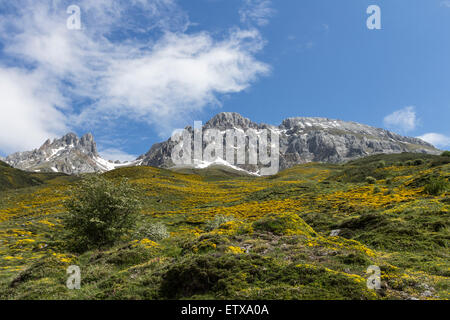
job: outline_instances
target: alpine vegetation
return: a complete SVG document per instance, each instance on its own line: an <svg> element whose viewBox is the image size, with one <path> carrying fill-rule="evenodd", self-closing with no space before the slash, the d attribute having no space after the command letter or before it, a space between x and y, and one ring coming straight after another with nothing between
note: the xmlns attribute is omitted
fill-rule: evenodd
<svg viewBox="0 0 450 320"><path fill-rule="evenodd" d="M70 190L69 189L70 199L65 202L68 213L64 220L64 228L67 232L67 239L69 248L81 252L90 249L110 246L119 241L132 232L138 216L140 205L139 199L136 190L125 180L114 182L98 176L94 176L82 180L79 185Z"/></svg>

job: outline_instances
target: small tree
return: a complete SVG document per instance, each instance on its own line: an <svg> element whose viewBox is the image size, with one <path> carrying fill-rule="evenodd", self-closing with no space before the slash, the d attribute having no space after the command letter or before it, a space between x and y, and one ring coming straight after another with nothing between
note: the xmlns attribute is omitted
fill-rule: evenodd
<svg viewBox="0 0 450 320"><path fill-rule="evenodd" d="M450 157L450 151L444 151L441 155L441 156L446 157Z"/></svg>
<svg viewBox="0 0 450 320"><path fill-rule="evenodd" d="M116 183L99 176L95 176L83 180L80 185L71 190L72 197L64 203L68 211L68 215L64 221L65 228L68 234L68 244L71 249L78 251L82 251L112 245L123 236L129 233L135 225L140 206L136 190L128 184L126 179Z"/></svg>

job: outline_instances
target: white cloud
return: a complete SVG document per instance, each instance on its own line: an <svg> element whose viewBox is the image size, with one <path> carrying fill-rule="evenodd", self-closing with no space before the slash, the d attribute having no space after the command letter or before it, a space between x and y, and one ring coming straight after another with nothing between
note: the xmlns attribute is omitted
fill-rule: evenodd
<svg viewBox="0 0 450 320"><path fill-rule="evenodd" d="M239 11L240 18L242 23L248 23L252 24L254 23L259 26L263 26L269 24L269 18L272 17L275 11L271 6L273 1L270 0L244 0L244 4Z"/></svg>
<svg viewBox="0 0 450 320"><path fill-rule="evenodd" d="M235 93L246 89L260 76L268 73L270 68L255 58L255 53L263 48L264 42L256 29L233 29L223 39L217 39L207 32L185 33L190 24L189 19L173 0L80 1L82 30L67 30L66 25L68 1L57 0L39 3L29 0L21 0L8 5L14 8L14 14L4 12L0 13L0 41L5 55L27 64L15 79L4 76L1 86L15 89L15 97L5 96L13 104L20 105L17 112L9 112L8 135L23 136L17 146L6 134L6 129L0 129L0 151L26 147L26 138L32 136L29 145L47 135L52 136L65 128L67 123L84 129L88 126L99 125L105 120L113 120L124 116L154 125L162 134L166 134L179 125L185 117L208 106L220 105L221 94ZM266 1L257 1L257 11L250 19L258 18L258 24L262 24L269 11ZM64 106L88 99L91 104L73 112ZM23 113L28 120L28 133L22 134ZM22 81L30 72L39 76L39 81L35 80ZM35 92L47 92L52 94L35 96ZM35 116L29 116L26 110L32 109ZM130 13L139 15L134 19L129 18ZM108 37L115 33L122 35L114 38ZM41 119L45 109L49 116ZM1 104L2 113L7 104ZM6 69L0 60L0 68ZM156 34L164 35L153 39Z"/></svg>
<svg viewBox="0 0 450 320"><path fill-rule="evenodd" d="M18 69L0 67L0 106L1 110L0 123L0 150L7 153L32 149L41 145L47 138L59 136L64 133L67 129L65 118L58 106L64 105L64 100L49 82L49 88L44 88L40 85L43 81L47 81L43 75L36 72L25 72Z"/></svg>
<svg viewBox="0 0 450 320"><path fill-rule="evenodd" d="M450 0L444 0L446 1L441 1L440 4L441 6L448 7L450 8Z"/></svg>
<svg viewBox="0 0 450 320"><path fill-rule="evenodd" d="M114 148L110 148L100 151L99 153L103 159L115 161L118 160L122 162L127 161L131 161L135 160L138 156L130 154L118 149Z"/></svg>
<svg viewBox="0 0 450 320"><path fill-rule="evenodd" d="M427 133L423 135L417 137L439 148L446 148L450 147L450 137L442 134L436 133Z"/></svg>
<svg viewBox="0 0 450 320"><path fill-rule="evenodd" d="M409 106L402 109L396 111L388 115L384 119L384 125L389 128L395 130L405 133L414 130L418 124L418 120L416 116L415 108L413 106Z"/></svg>
<svg viewBox="0 0 450 320"><path fill-rule="evenodd" d="M204 106L218 104L217 94L222 94L239 92L247 88L256 77L269 71L268 66L256 60L252 55L253 51L259 50L261 42L258 31L247 31L235 30L225 40L216 41L207 33L188 35L170 33L155 44L152 51L140 57L131 57L112 62L100 85L101 90L105 95L100 98L95 111L123 114L130 114L157 126L166 133L172 130L171 125L178 120L182 121L186 115L195 110L201 110Z"/></svg>

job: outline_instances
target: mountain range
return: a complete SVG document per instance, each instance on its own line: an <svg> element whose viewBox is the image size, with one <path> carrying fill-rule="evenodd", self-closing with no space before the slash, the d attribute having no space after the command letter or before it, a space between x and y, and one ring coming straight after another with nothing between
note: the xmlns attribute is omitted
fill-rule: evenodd
<svg viewBox="0 0 450 320"><path fill-rule="evenodd" d="M218 114L204 124L203 129L216 129L225 135L228 129L246 130L251 129L259 130L266 129L279 134L280 156L279 164L280 170L289 168L295 165L310 162L339 163L375 154L387 154L407 152L430 154L440 154L439 150L432 145L420 139L402 136L384 129L376 128L359 123L323 118L303 117L287 118L278 126L255 123L237 113L224 112ZM135 161L125 162L105 160L99 155L93 136L89 133L79 138L73 133L69 133L59 139L47 140L40 148L30 151L18 152L1 159L13 167L27 171L38 172L60 172L68 174L76 174L109 171L120 167L141 165L168 168L174 167L171 157L172 151L177 143L170 138L166 141L154 144L148 152L138 157ZM251 173L258 173L263 165L233 165L221 159L215 163L200 162L192 166L202 168L212 165L228 166L240 170L245 170ZM189 126L185 128L193 135L193 128Z"/></svg>

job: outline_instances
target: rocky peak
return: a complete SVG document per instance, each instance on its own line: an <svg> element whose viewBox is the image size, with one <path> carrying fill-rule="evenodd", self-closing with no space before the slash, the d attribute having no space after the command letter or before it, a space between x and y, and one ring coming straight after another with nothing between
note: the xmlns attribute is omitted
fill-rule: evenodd
<svg viewBox="0 0 450 320"><path fill-rule="evenodd" d="M218 114L208 121L204 126L206 129L211 128L222 130L236 128L255 128L259 126L249 119L244 117L238 113L232 112L223 112Z"/></svg>
<svg viewBox="0 0 450 320"><path fill-rule="evenodd" d="M47 139L41 147L41 148L49 146L51 144L51 140L49 139Z"/></svg>
<svg viewBox="0 0 450 320"><path fill-rule="evenodd" d="M97 148L92 134L90 133L88 133L81 137L80 145L87 151L92 154L96 156L98 156Z"/></svg>
<svg viewBox="0 0 450 320"><path fill-rule="evenodd" d="M64 150L67 151L71 149L76 149L87 154L98 157L97 147L92 134L90 133L86 134L79 139L77 135L73 133L69 133L58 139L54 139L53 142L49 139L37 150L44 154L51 154L55 152L55 150L62 151Z"/></svg>
<svg viewBox="0 0 450 320"><path fill-rule="evenodd" d="M73 133L68 133L60 139L59 140L55 140L57 141L67 145L76 145L78 142L79 141L77 135Z"/></svg>
<svg viewBox="0 0 450 320"><path fill-rule="evenodd" d="M80 138L74 133L69 133L60 138L51 140L47 139L43 145L39 148L31 151L19 152L9 156L4 160L14 167L24 170L42 172L49 171L51 172L78 173L105 171L108 166L99 156L94 138L91 133L86 134Z"/></svg>

